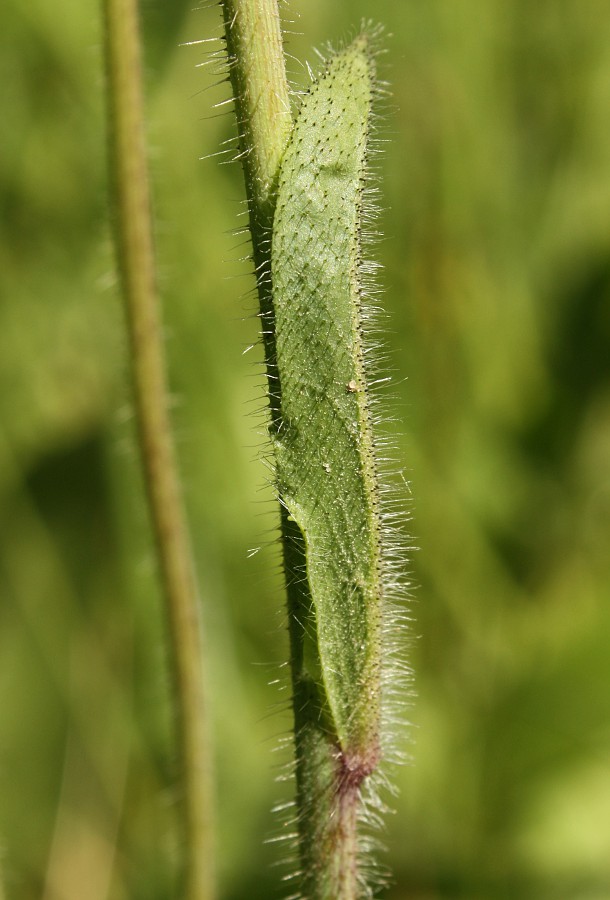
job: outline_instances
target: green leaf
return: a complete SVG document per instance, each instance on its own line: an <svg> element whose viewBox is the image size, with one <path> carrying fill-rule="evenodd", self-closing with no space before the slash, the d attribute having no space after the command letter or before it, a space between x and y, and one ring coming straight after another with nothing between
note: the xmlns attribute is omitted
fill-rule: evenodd
<svg viewBox="0 0 610 900"><path fill-rule="evenodd" d="M280 168L272 242L271 267L280 413L274 439L280 500L301 533L306 572L290 572L291 577L308 579L301 609L293 611L303 625L304 641L300 679L312 681L343 753L373 767L378 756L381 604L381 523L369 394L366 380L362 311L361 217L374 86L374 60L365 34L334 56L303 102Z"/></svg>

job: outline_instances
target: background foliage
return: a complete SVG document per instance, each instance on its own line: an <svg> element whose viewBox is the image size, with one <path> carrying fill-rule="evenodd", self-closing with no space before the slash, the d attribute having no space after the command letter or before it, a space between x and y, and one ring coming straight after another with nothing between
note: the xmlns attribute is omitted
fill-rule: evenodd
<svg viewBox="0 0 610 900"><path fill-rule="evenodd" d="M400 458L414 491L414 642L411 653L417 673L413 765L397 774L401 793L386 837L397 882L386 897L431 900L438 898L607 900L610 895L610 135L610 3L606 0L455 0L295 3L288 51L313 61L310 46L346 36L362 15L379 17L391 33L386 69L396 105L386 113L381 260L384 264L396 412L401 421ZM169 897L175 860L171 734L160 615L140 483L136 473L121 317L107 225L102 63L97 3L6 0L0 10L2 97L0 304L0 824L6 897L65 900ZM178 44L219 33L219 11L151 0L144 5L150 132L160 262L178 437L208 627L216 735L223 896L229 899L282 896L276 846L261 843L276 827L269 808L289 789L272 783L284 756L271 753L290 726L283 693L268 685L287 653L277 555L272 546L248 553L274 538L275 514L256 449L262 430L260 351L241 352L257 338L251 277L230 230L240 223L241 172L198 157L215 152L234 131L230 116L210 117L227 90L200 68L202 49ZM293 80L306 83L303 67L291 61Z"/></svg>

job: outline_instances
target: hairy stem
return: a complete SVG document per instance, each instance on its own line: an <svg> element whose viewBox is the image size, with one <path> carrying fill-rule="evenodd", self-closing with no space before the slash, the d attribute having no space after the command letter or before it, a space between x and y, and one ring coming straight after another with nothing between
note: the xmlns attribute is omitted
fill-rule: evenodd
<svg viewBox="0 0 610 900"><path fill-rule="evenodd" d="M211 757L205 707L202 636L197 587L179 481L168 410L168 389L156 281L144 123L141 54L136 0L104 0L105 40L108 88L110 173L114 189L116 237L130 345L133 386L141 461L165 597L179 752L181 807L186 857L182 895L190 900L212 900L215 894L212 812Z"/></svg>
<svg viewBox="0 0 610 900"><path fill-rule="evenodd" d="M277 0L222 0L228 58L239 136L239 148L245 180L254 263L256 273L269 391L272 429L279 427L280 385L277 380L274 315L270 272L271 250L271 231L280 162L292 130L292 120L282 40L281 25Z"/></svg>
<svg viewBox="0 0 610 900"><path fill-rule="evenodd" d="M322 380L311 384L318 372L306 360L307 353L289 350L290 335L302 333L306 346L322 348L329 333L329 321L314 294L304 299L321 319L320 330L308 337L306 312L291 305L290 287L280 299L275 279L273 250L279 238L274 229L281 166L292 132L277 0L223 0L225 32L240 138L240 151L245 177L269 388L270 432L275 449L281 508L281 534L287 590L293 694L300 863L299 880L300 896L313 900L354 900L361 895L362 877L359 864L358 825L362 785L378 762L378 600L374 583L378 566L376 529L368 521L376 516L369 497L354 502L362 507L365 563L351 560L342 568L343 553L336 553L336 577L328 604L314 596L311 535L300 524L283 488L299 479L291 478L286 456L299 412L286 416L284 382L297 381L296 395L322 396L320 384L337 374L333 389L338 396L333 406L326 392L314 408L332 406L327 413L333 422L362 419L358 409L364 402L363 374L358 360L353 368L334 372L330 345L317 363ZM309 418L314 461L299 466L295 455L296 469L308 473L310 486L304 488L311 505L321 510L342 506L341 498L317 490L319 476L332 486L339 477L339 467L329 480L320 455L326 425L315 430ZM296 197L293 214L283 209L281 216L296 230L308 219L310 204L306 195ZM330 604L338 613L343 602L343 620L358 621L358 641L345 627L338 636L325 612ZM364 439L356 456L340 464L357 473L356 494L370 473L362 472L368 443ZM340 701L332 684L333 662L340 667L336 677L350 682L355 703ZM351 331L359 331L357 324L343 329L337 351L344 359L353 353ZM307 261L297 253L293 256L296 270L289 284L305 284ZM359 211L361 153L354 155L354 214ZM359 266L357 238L348 242L353 263L343 262L343 271L354 270ZM342 282L338 293L355 301L357 292ZM364 119L370 88L362 76ZM303 144L315 143L321 131L303 134ZM348 144L347 155L353 154L358 141L339 135ZM366 56L365 39L354 49L355 57ZM284 323L282 340L276 328L281 311ZM314 269L325 261L322 252L312 265ZM332 531L335 523L329 518L325 526ZM353 74L348 60L345 75ZM344 194L339 180L337 193Z"/></svg>
<svg viewBox="0 0 610 900"><path fill-rule="evenodd" d="M296 810L299 834L299 860L298 881L301 897L311 900L355 900L359 895L358 881L359 861L358 838L358 813L360 802L360 788L366 773L356 772L352 778L333 725L326 697L320 691L317 679L312 676L312 659L316 654L309 624L314 618L312 597L306 580L296 574L305 570L306 560L303 538L297 526L283 510L282 525L285 566L287 574L287 590L291 655L296 761Z"/></svg>
<svg viewBox="0 0 610 900"><path fill-rule="evenodd" d="M223 0L225 31L231 66L231 73L245 174L249 201L254 214L272 211L276 180L280 162L292 127L292 121L282 42L281 25L277 0Z"/></svg>

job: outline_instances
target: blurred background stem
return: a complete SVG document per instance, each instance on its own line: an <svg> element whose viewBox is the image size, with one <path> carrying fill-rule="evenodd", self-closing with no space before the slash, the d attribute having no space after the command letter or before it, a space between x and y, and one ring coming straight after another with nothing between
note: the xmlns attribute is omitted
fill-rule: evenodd
<svg viewBox="0 0 610 900"><path fill-rule="evenodd" d="M140 40L136 0L104 0L109 120L109 150L116 237L128 328L139 447L167 613L167 634L172 668L175 711L178 735L180 779L179 789L185 847L185 886L181 894L189 900L210 900L214 895L214 856L212 830L212 787L210 751L204 692L203 650L198 593L179 481L168 410L168 391L156 279L145 133Z"/></svg>

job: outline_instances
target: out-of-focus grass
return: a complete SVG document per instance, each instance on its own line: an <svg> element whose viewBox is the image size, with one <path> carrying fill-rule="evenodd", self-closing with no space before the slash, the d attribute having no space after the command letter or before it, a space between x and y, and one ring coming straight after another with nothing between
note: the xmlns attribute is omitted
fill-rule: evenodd
<svg viewBox="0 0 610 900"><path fill-rule="evenodd" d="M412 482L416 635L412 653L418 685L412 765L396 775L402 791L386 836L396 880L388 898L603 900L610 895L610 266L610 3L604 0L527 3L489 0L325 4L318 0L304 7L289 48L298 58L372 13L389 26L387 72L395 98L385 117L384 213L380 222L396 399L392 406L403 421L400 460ZM0 157L0 587L0 827L6 897L57 900L169 897L176 857L171 736L159 606L129 415L125 351L105 210L104 127L98 8L94 3L7 0L0 10L3 136ZM283 756L271 752L290 725L284 694L266 685L287 653L275 549L247 552L273 538L274 511L256 450L263 427L260 352L241 353L257 337L251 279L229 230L240 224L240 171L197 158L216 151L234 129L230 117L210 118L212 103L226 96L201 69L202 49L177 44L218 33L215 10L190 12L186 4L148 3L144 9L149 68L149 122L161 272L178 437L208 627L216 735L223 896L230 899L282 896L275 848L261 843L274 829L270 806L290 789L272 782Z"/></svg>

